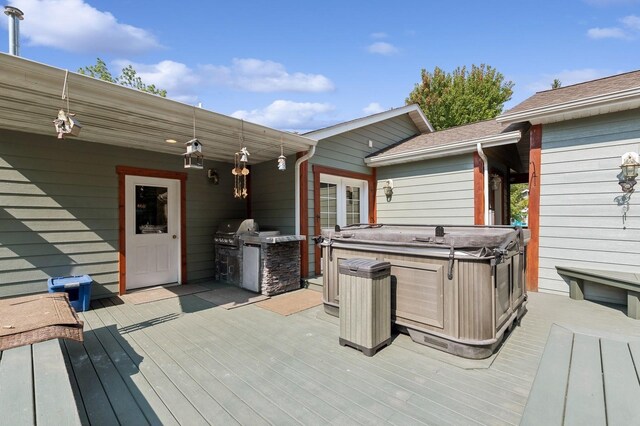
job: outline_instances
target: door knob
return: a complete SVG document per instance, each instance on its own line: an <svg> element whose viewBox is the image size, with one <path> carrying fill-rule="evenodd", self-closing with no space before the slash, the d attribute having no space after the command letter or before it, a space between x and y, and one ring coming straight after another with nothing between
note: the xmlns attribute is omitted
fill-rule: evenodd
<svg viewBox="0 0 640 426"><path fill-rule="evenodd" d="M177 236L175 235L172 236L173 239L177 239Z"/></svg>

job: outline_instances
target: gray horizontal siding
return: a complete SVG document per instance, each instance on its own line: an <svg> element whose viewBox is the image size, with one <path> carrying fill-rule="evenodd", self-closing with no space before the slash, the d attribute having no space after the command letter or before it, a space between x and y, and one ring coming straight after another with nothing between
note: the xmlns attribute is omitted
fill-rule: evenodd
<svg viewBox="0 0 640 426"><path fill-rule="evenodd" d="M252 166L251 173L251 208L252 216L262 229L275 229L284 234L293 234L295 230L295 156L289 156L287 163L288 168L284 171L278 171L276 160Z"/></svg>
<svg viewBox="0 0 640 426"><path fill-rule="evenodd" d="M555 266L569 266L633 272L639 273L638 259L640 255L640 203L632 196L630 200L630 208L624 221L620 199L622 195L617 178L621 155L629 151L637 152L640 148L640 118L636 110L547 125L543 126L540 210L540 256L539 285L540 291L568 294L568 286L556 271ZM605 301L614 301L614 297L606 292L591 289L590 296Z"/></svg>
<svg viewBox="0 0 640 426"><path fill-rule="evenodd" d="M118 180L115 167L119 165L164 170L183 171L180 157L152 152L110 146L71 139L60 141L54 138L13 132L0 131L0 297L46 291L46 280L50 277L84 274L90 274L96 283L92 293L98 297L116 293L118 288ZM220 218L245 216L245 201L232 200L232 174L224 172L233 166L220 163L206 163L206 168L212 167L220 169L220 185L215 186L210 183L204 171L189 170L187 184L187 272L189 281L211 278L213 274L213 259L212 236Z"/></svg>
<svg viewBox="0 0 640 426"><path fill-rule="evenodd" d="M463 225L474 224L473 159L471 155L464 155L378 168L377 176L378 180L376 197L377 211L377 219L379 223L421 224L450 224ZM388 202L384 193L383 187L388 179L393 179L393 198Z"/></svg>
<svg viewBox="0 0 640 426"><path fill-rule="evenodd" d="M364 163L364 158L373 153L420 133L413 122L407 114L321 140L317 144L316 152L309 162L308 188L309 200L308 218L309 222L308 235L315 235L314 223L315 214L313 201L314 197L313 165L317 165L370 175L373 171ZM312 274L315 268L314 255L316 248L313 244L309 244L309 270ZM369 147L369 141L373 142L373 147ZM369 188L370 192L376 188Z"/></svg>

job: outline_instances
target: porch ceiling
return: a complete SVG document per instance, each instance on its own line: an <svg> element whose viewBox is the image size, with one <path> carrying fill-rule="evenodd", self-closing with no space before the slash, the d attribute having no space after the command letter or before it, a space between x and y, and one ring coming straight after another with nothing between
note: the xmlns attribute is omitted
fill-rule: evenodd
<svg viewBox="0 0 640 426"><path fill-rule="evenodd" d="M235 154L240 148L240 135L244 134L244 144L250 152L250 164L274 160L280 155L280 145L284 146L285 155L290 156L309 149L317 141L295 134L276 130L168 99L142 92L75 73L69 71L67 83L70 101L70 110L82 125L80 136L73 139L166 153L181 156L185 151L184 143L193 138L193 122L195 113L196 129L195 136L202 142L204 158L232 163ZM65 102L61 99L66 70L56 68L5 54L0 54L0 128L38 134L51 135L52 143L66 143L57 140L52 121L60 108L66 108ZM166 143L167 139L177 140L176 144Z"/></svg>

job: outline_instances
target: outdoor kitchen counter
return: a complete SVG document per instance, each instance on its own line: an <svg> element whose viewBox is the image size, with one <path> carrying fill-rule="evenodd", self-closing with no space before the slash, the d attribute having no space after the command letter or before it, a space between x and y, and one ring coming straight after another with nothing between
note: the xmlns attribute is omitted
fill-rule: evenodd
<svg viewBox="0 0 640 426"><path fill-rule="evenodd" d="M306 240L306 236L298 235L291 235L269 234L265 232L257 235L245 234L240 237L243 244L243 252L250 250L254 253L250 258L243 253L243 271L241 275L241 287L270 296L300 288L300 242Z"/></svg>
<svg viewBox="0 0 640 426"><path fill-rule="evenodd" d="M245 244L273 244L294 242L306 240L306 236L302 235L288 235L266 236L258 236L249 235L241 237Z"/></svg>

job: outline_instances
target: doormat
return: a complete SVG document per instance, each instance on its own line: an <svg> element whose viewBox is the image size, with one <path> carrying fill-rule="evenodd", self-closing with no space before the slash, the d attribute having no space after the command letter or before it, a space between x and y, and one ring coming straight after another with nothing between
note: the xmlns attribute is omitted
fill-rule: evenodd
<svg viewBox="0 0 640 426"><path fill-rule="evenodd" d="M45 294L4 299L0 300L0 352L15 347L32 344L51 339L64 338L83 341L83 324L69 303L68 297L66 293Z"/></svg>
<svg viewBox="0 0 640 426"><path fill-rule="evenodd" d="M228 310L233 309L269 299L269 297L264 295L254 293L235 287L225 287L196 294L196 296L211 303Z"/></svg>
<svg viewBox="0 0 640 426"><path fill-rule="evenodd" d="M125 303L136 304L142 304L191 294L208 291L209 289L205 287L197 285L176 285L178 286L164 287L154 287L154 288L137 291L120 296L120 297Z"/></svg>
<svg viewBox="0 0 640 426"><path fill-rule="evenodd" d="M295 291L272 297L268 300L255 304L262 308L279 314L285 316L287 316L322 304L322 293L313 290L305 289Z"/></svg>

